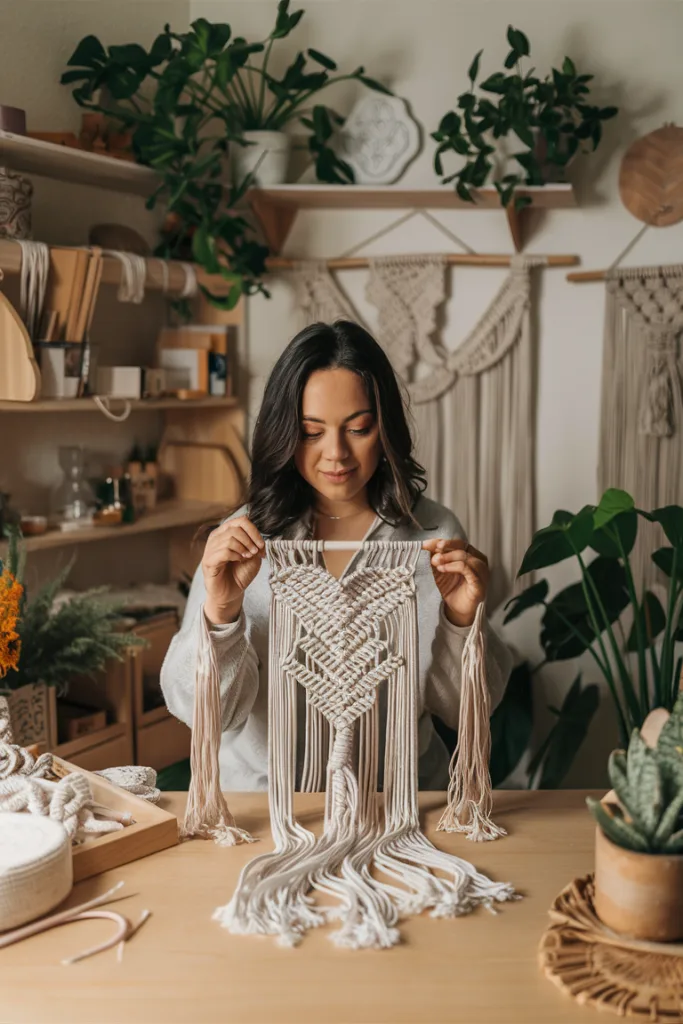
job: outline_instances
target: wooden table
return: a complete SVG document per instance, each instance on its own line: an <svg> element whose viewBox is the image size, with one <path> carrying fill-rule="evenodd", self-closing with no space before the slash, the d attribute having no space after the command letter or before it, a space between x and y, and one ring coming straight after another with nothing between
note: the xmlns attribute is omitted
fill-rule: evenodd
<svg viewBox="0 0 683 1024"><path fill-rule="evenodd" d="M60 960L111 934L112 922L80 922L0 951L0 1021L4 1024L115 1024L410 1024L518 1024L600 1021L595 1011L580 1008L540 975L535 955L553 897L573 878L592 871L594 834L582 791L496 793L496 819L510 831L507 839L475 845L460 837L434 832L445 799L441 793L422 794L425 829L439 846L464 856L493 878L512 881L525 899L503 905L497 917L482 909L463 918L434 920L425 915L402 923L404 944L387 951L339 951L318 928L296 949L280 948L272 938L233 936L210 919L214 908L229 901L241 866L257 852L270 849L270 839L255 845L223 849L198 839L79 884L70 898L75 903L91 898L125 878L125 892L137 894L119 906L135 921L146 907L153 915L130 943L120 965L113 950L73 966L60 966ZM239 823L259 836L267 836L267 807L265 794L238 794L230 801ZM318 794L298 796L297 806L307 825L315 829L321 820L322 800ZM186 794L165 794L165 806L180 814Z"/></svg>

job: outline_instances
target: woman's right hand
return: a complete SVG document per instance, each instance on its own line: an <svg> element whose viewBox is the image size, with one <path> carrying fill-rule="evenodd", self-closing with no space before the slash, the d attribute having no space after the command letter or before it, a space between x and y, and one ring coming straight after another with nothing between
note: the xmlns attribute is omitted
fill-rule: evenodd
<svg viewBox="0 0 683 1024"><path fill-rule="evenodd" d="M265 551L265 544L259 531L245 515L223 523L210 534L206 544L201 564L206 590L205 613L211 624L223 624L236 621L240 615L244 592L258 574Z"/></svg>

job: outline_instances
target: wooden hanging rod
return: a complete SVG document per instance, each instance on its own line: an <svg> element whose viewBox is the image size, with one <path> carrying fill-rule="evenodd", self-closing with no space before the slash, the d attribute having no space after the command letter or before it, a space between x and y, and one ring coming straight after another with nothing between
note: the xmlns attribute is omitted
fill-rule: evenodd
<svg viewBox="0 0 683 1024"><path fill-rule="evenodd" d="M605 281L607 273L607 270L587 270L585 271L571 272L566 275L567 281L574 283L584 283Z"/></svg>
<svg viewBox="0 0 683 1024"><path fill-rule="evenodd" d="M509 267L514 256L505 254L453 253L446 255L445 262L449 265L499 267ZM328 269L333 270L361 269L369 267L370 262L368 257L339 257L324 261ZM299 264L306 261L277 257L270 257L266 263L268 270L287 270L296 269ZM547 266L556 267L576 266L579 262L579 257L575 255L555 255L544 256Z"/></svg>

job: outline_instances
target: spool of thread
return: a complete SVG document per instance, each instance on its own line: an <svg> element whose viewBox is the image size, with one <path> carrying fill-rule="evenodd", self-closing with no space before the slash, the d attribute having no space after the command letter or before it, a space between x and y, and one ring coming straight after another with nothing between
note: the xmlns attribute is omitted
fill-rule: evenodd
<svg viewBox="0 0 683 1024"><path fill-rule="evenodd" d="M17 813L0 813L0 931L19 927L40 917L50 911L66 898L73 886L73 872L71 846L68 835L61 824L41 815Z"/></svg>

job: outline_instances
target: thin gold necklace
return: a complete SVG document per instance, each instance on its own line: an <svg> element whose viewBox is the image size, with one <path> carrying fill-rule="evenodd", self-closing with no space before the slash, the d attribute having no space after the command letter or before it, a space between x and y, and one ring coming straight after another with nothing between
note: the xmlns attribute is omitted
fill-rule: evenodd
<svg viewBox="0 0 683 1024"><path fill-rule="evenodd" d="M325 513L318 510L314 509L314 514L320 516L327 518L331 520L344 520L349 518L353 518L362 514L366 513L371 510L368 508L352 514L345 516L333 516Z"/></svg>

